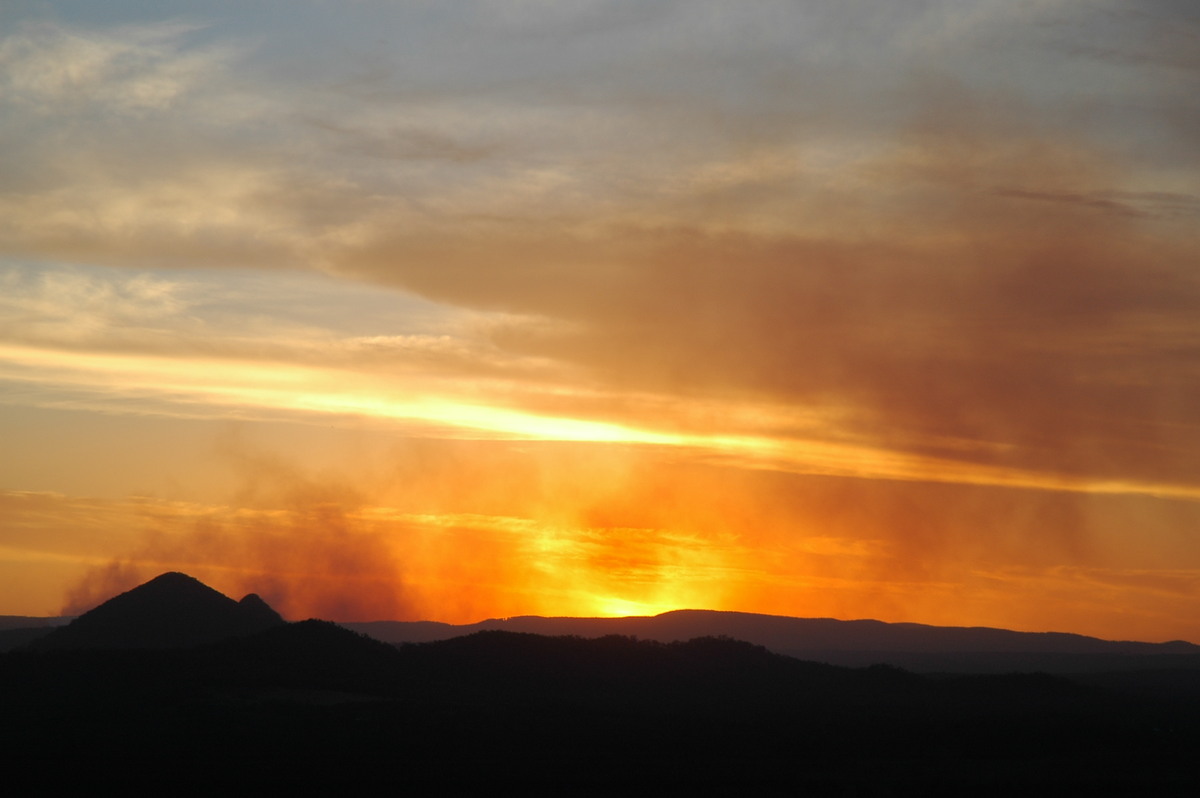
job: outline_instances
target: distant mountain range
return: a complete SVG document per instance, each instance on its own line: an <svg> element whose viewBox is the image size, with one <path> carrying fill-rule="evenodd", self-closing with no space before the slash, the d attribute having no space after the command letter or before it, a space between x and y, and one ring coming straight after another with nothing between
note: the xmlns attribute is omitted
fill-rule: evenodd
<svg viewBox="0 0 1200 798"><path fill-rule="evenodd" d="M667 643L711 635L741 640L790 657L852 667L883 663L919 672L991 673L1018 672L1087 673L1200 667L1200 646L1181 641L1162 643L1110 641L1069 633L1032 633L980 627L947 627L862 620L811 619L736 612L678 610L650 617L592 618L522 616L461 625L427 621L343 622L341 626L390 644L433 642L490 630L553 636L573 636L590 639L618 635ZM40 648L108 647L113 648L185 647L251 633L283 623L283 619L254 593L237 602L184 574L167 573L105 603L66 625L51 626L60 619L0 618L0 651L28 645Z"/></svg>
<svg viewBox="0 0 1200 798"><path fill-rule="evenodd" d="M792 657L854 667L885 663L918 671L981 672L1039 671L1068 672L1178 667L1182 664L1200 664L1200 647L1180 640L1167 643L1121 642L1064 633L1031 633L979 627L940 627L909 623L887 623L871 620L809 619L735 612L680 610L649 617L579 618L523 616L462 625L427 622L399 622L343 623L346 627L390 643L415 643L447 639L485 630L593 638L616 634L663 642L683 641L702 636L721 636L743 640Z"/></svg>

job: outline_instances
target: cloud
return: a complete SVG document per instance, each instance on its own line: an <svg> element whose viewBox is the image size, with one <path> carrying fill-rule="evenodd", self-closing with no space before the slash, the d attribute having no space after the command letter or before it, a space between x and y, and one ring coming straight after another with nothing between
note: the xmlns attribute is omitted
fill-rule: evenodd
<svg viewBox="0 0 1200 798"><path fill-rule="evenodd" d="M458 140L443 130L414 127L385 126L381 129L352 128L343 123L317 119L305 119L307 123L327 134L334 147L348 153L374 159L395 160L444 160L459 163L468 163L495 156L499 147L493 143L476 143Z"/></svg>
<svg viewBox="0 0 1200 798"><path fill-rule="evenodd" d="M386 541L379 533L346 516L341 505L298 498L298 505L287 511L272 513L210 514L193 521L191 526L151 532L135 545L131 553L91 569L69 589L61 614L76 615L166 570L184 570L238 597L255 591L288 618L321 617L344 620L413 617L404 597L404 575Z"/></svg>
<svg viewBox="0 0 1200 798"><path fill-rule="evenodd" d="M314 482L305 474L280 460L238 446L235 438L229 438L224 449L228 464L244 478L234 506L183 506L146 500L140 509L142 532L132 538L125 554L87 572L69 591L63 614L76 614L165 570L184 570L238 597L256 591L288 618L315 616L340 619L404 618L410 615L405 603L403 570L382 530L355 517L363 500L351 486L328 477Z"/></svg>
<svg viewBox="0 0 1200 798"><path fill-rule="evenodd" d="M6 101L30 105L36 113L76 111L86 104L120 113L164 110L192 88L211 77L212 68L227 54L219 49L185 48L184 39L201 27L193 23L174 21L148 25L133 25L101 31L75 29L46 22L23 25L0 42L0 65L3 69Z"/></svg>
<svg viewBox="0 0 1200 798"><path fill-rule="evenodd" d="M478 330L499 320L444 307L398 292L382 292L313 275L233 272L226 276L196 272L129 271L89 267L14 266L0 271L0 338L8 343L42 348L50 361L56 350L102 354L147 355L188 359L221 358L270 364L360 368L386 366L399 370L475 375L532 372L539 365L531 359L523 360L490 347Z"/></svg>
<svg viewBox="0 0 1200 798"><path fill-rule="evenodd" d="M359 259L361 273L447 302L560 320L562 325L512 325L495 330L496 344L512 352L574 364L597 381L629 390L692 397L732 397L807 406L842 416L845 434L880 436L884 445L935 430L952 438L1020 446L1015 464L1068 472L1109 467L1097 454L1130 467L1170 464L1194 479L1197 464L1160 448L1177 434L1166 429L1194 423L1186 398L1198 388L1190 361L1197 334L1190 309L1200 301L1187 264L1194 247L1188 237L1161 236L1130 223L1004 204L1005 198L987 199L987 172L978 193L917 196L912 201L929 219L914 218L906 233L872 241L754 236L703 231L614 229L607 238L546 234L502 246L490 237L475 247L460 239L435 269L404 240L381 242Z"/></svg>
<svg viewBox="0 0 1200 798"><path fill-rule="evenodd" d="M117 280L103 280L80 271L66 270L45 270L34 273L26 270L10 269L0 272L0 283L5 289L0 304L0 329L7 339L46 340L61 344L82 342L101 337L115 329L133 335L145 334L149 327L166 323L189 309L182 295L184 286L149 273L122 277Z"/></svg>
<svg viewBox="0 0 1200 798"><path fill-rule="evenodd" d="M1028 200L1072 204L1102 212L1125 216L1164 216L1169 217L1200 215L1200 196L1169 192L1148 192L1126 191L1102 192L1046 192L1030 191L1017 188L996 188L995 193L999 196Z"/></svg>

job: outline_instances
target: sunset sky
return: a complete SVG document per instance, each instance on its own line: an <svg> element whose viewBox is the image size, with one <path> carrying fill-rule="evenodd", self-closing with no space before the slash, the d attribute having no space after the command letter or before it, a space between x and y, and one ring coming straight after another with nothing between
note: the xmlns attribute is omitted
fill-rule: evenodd
<svg viewBox="0 0 1200 798"><path fill-rule="evenodd" d="M165 570L182 570L235 597L256 590L288 618L477 620L515 615L634 615L689 608L1079 632L1108 638L1200 641L1200 4L1192 0L613 0L478 2L5 2L0 7L0 614L74 614Z"/></svg>

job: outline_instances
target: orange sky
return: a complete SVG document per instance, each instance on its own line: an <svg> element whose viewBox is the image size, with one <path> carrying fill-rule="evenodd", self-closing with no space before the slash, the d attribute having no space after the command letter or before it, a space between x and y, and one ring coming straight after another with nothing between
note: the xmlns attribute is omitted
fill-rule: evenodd
<svg viewBox="0 0 1200 798"><path fill-rule="evenodd" d="M258 591L289 618L478 620L507 615L645 614L681 607L1078 632L1112 638L1200 641L1200 118L1200 14L1189 1L856 0L849 2L564 2L292 4L289 11L189 3L12 3L0 14L0 613L77 612L164 570L183 570L232 595Z"/></svg>

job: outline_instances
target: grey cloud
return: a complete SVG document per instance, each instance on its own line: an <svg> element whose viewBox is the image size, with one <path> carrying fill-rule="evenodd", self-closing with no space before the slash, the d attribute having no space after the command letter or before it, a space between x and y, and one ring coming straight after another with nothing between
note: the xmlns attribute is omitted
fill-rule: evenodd
<svg viewBox="0 0 1200 798"><path fill-rule="evenodd" d="M998 196L1018 199L1071 204L1115 214L1129 216L1139 215L1139 211L1130 205L1104 195L1080 193L1032 191L1012 188L998 188L994 193Z"/></svg>
<svg viewBox="0 0 1200 798"><path fill-rule="evenodd" d="M993 191L998 196L1027 200L1074 205L1107 213L1130 217L1141 216L1185 217L1200 214L1200 196L1173 192L1104 191L1076 192L1035 191L1016 188L998 188Z"/></svg>
<svg viewBox="0 0 1200 798"><path fill-rule="evenodd" d="M690 228L614 228L591 238L559 229L531 230L475 246L467 234L432 260L403 239L381 239L371 250L349 255L348 268L452 302L549 317L566 324L499 330L496 341L505 348L588 367L604 384L690 396L744 396L847 410L855 420L843 432L903 448L922 436L951 438L1009 445L1007 450L980 448L973 455L992 463L1079 475L1192 480L1200 476L1193 407L1200 407L1200 376L1193 367L1200 288L1191 272L1195 245L1188 236L1142 229L1130 213L1076 214L1074 206L1106 210L1170 201L1187 207L1188 198L1169 192L1120 192L1099 198L1080 190L1026 191L1040 202L1013 203L1014 195L974 191L1004 172L1079 186L1109 168L1036 153L1047 144L1031 140L1008 155L1012 134L979 132L960 147L939 147L938 136L922 131L938 162L878 173L872 190L905 196L896 224L871 238L771 236ZM853 230L833 213L828 220L841 230Z"/></svg>
<svg viewBox="0 0 1200 798"><path fill-rule="evenodd" d="M413 126L389 126L381 130L371 130L313 117L301 117L303 122L328 135L339 151L374 158L404 160L441 160L462 163L479 161L499 153L502 146L493 142L476 143L462 140L443 130Z"/></svg>
<svg viewBox="0 0 1200 798"><path fill-rule="evenodd" d="M37 114L55 110L80 110L86 106L128 113L165 109L204 80L229 53L222 49L193 49L183 46L184 37L198 27L190 23L174 22L120 27L101 32L74 29L47 22L23 25L0 41L0 63L4 68L7 101L31 105Z"/></svg>

